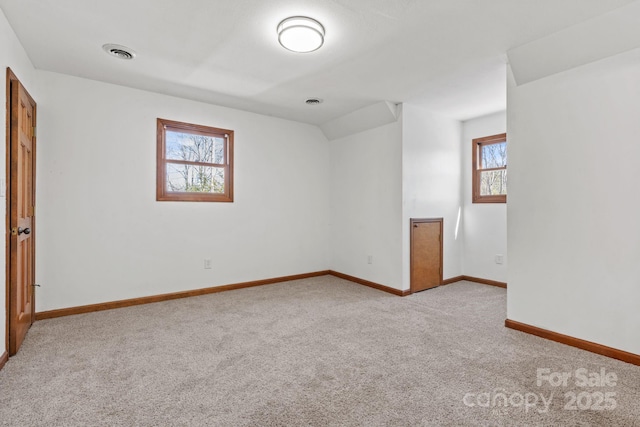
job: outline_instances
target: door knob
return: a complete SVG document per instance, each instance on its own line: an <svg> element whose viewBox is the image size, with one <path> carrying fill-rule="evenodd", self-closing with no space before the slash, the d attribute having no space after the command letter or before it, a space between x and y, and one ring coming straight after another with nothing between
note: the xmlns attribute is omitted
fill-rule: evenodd
<svg viewBox="0 0 640 427"><path fill-rule="evenodd" d="M27 235L31 233L31 232L30 228L24 228L19 227L18 230L18 235L23 234L23 233Z"/></svg>

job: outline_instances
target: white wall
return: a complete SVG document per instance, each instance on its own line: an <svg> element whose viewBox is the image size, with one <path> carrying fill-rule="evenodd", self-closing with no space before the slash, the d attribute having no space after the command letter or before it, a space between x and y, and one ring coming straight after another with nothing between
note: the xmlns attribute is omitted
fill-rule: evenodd
<svg viewBox="0 0 640 427"><path fill-rule="evenodd" d="M401 231L402 211L402 123L399 121L329 142L331 150L331 245L332 249L331 268L336 271L354 276L397 289L402 289L402 235ZM373 256L372 264L368 264L368 255Z"/></svg>
<svg viewBox="0 0 640 427"><path fill-rule="evenodd" d="M5 139L6 131L6 68L9 66L37 103L39 94L35 85L35 70L18 39L6 19L4 14L0 8L0 65L2 73L2 84L0 84L0 99L2 99L2 108L0 108L0 127L3 140ZM5 341L6 331L6 293L2 290L0 297L0 356L7 350ZM6 220L6 163L3 159L0 163L0 210L4 224ZM0 264L6 268L6 257L5 246L6 234L2 233L3 242L0 246ZM1 143L0 148L0 158L5 159L6 153L6 143ZM3 275L1 281L5 284L5 276ZM6 285L1 288L6 289Z"/></svg>
<svg viewBox="0 0 640 427"><path fill-rule="evenodd" d="M461 125L459 121L437 115L412 104L403 104L403 137L402 170L403 201L402 224L403 246L403 289L410 289L410 235L409 224L410 218L444 218L444 266L443 277L446 279L462 275L463 229L457 226L462 209L461 168Z"/></svg>
<svg viewBox="0 0 640 427"><path fill-rule="evenodd" d="M640 309L640 199L637 186L640 181L640 78L640 64L637 51L614 57L517 87L510 74L508 86L509 182L508 223L509 269L508 318L514 320L640 355Z"/></svg>
<svg viewBox="0 0 640 427"><path fill-rule="evenodd" d="M472 203L472 139L499 134L506 132L506 111L501 112L467 121L463 123L462 151L463 199L464 247L463 264L464 275L503 282L507 282L507 241L506 204L496 203ZM495 264L495 258L498 254L503 256L504 264Z"/></svg>
<svg viewBox="0 0 640 427"><path fill-rule="evenodd" d="M44 94L39 102L38 203L38 276L42 286L37 303L38 311L249 281L328 269L329 193L329 147L320 130L313 126L49 72L40 72ZM229 203L156 202L155 197L156 144L156 121L157 117L235 130L235 202ZM204 270L204 258L213 258L213 270Z"/></svg>

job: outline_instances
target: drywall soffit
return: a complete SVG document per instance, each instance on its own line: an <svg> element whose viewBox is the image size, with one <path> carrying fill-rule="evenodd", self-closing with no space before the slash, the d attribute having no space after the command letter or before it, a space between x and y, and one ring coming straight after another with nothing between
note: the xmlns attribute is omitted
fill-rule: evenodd
<svg viewBox="0 0 640 427"><path fill-rule="evenodd" d="M564 71L635 49L640 47L640 2L634 2L610 12L510 50L507 54L517 85L521 85Z"/></svg>
<svg viewBox="0 0 640 427"><path fill-rule="evenodd" d="M333 140L341 138L381 126L395 122L398 118L398 105L387 101L382 101L357 110L322 124L320 128L325 135L329 140Z"/></svg>

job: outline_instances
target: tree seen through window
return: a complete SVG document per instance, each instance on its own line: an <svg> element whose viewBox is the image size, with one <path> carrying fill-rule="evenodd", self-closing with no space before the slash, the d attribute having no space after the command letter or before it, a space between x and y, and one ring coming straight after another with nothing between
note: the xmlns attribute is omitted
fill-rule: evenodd
<svg viewBox="0 0 640 427"><path fill-rule="evenodd" d="M229 202L233 201L233 131L173 121L158 119L158 157L157 180L157 200L164 201L214 201Z"/></svg>

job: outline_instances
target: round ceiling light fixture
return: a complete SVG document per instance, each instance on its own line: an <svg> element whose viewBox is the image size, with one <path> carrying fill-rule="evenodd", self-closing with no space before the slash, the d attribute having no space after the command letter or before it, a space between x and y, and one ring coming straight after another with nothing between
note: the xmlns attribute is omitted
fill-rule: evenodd
<svg viewBox="0 0 640 427"><path fill-rule="evenodd" d="M120 59L128 60L132 60L136 57L136 53L131 49L127 47L121 45L113 44L106 44L102 46L104 51L111 55Z"/></svg>
<svg viewBox="0 0 640 427"><path fill-rule="evenodd" d="M302 16L293 16L285 19L278 24L277 29L279 43L286 49L294 52L303 53L313 52L321 47L324 43L325 29L321 23L311 18Z"/></svg>

